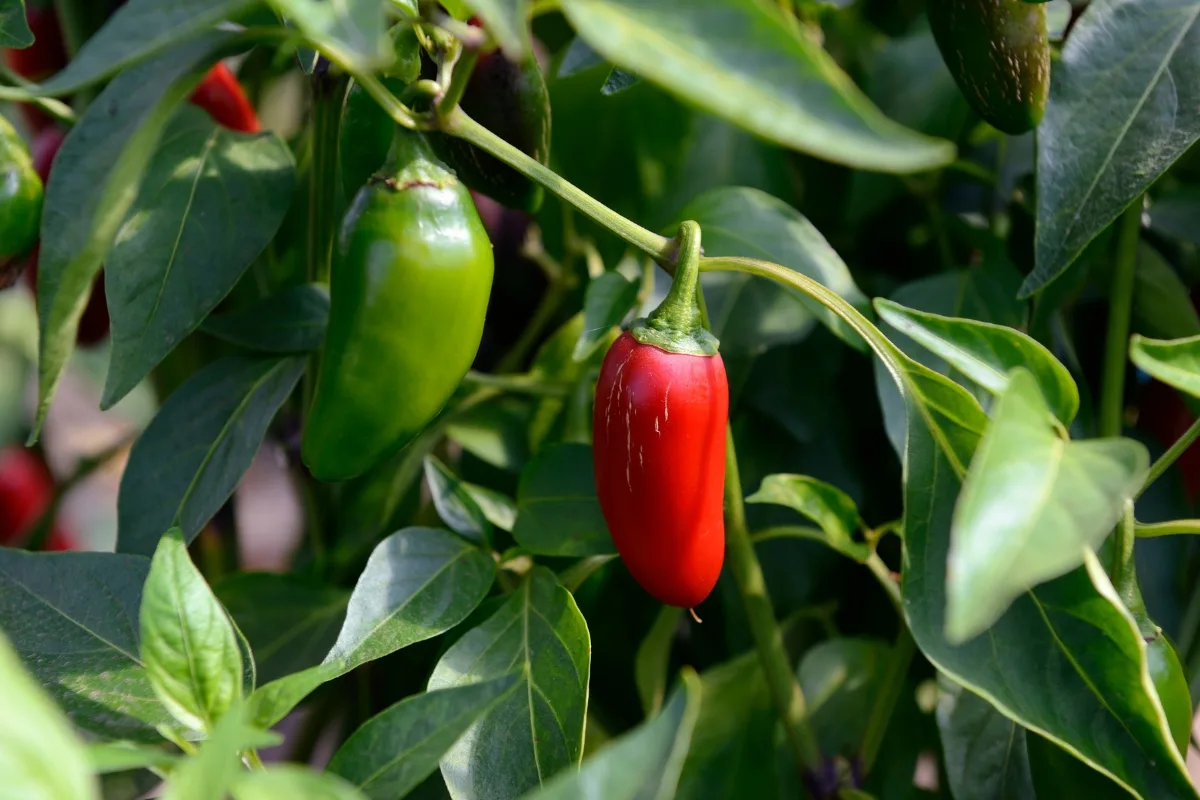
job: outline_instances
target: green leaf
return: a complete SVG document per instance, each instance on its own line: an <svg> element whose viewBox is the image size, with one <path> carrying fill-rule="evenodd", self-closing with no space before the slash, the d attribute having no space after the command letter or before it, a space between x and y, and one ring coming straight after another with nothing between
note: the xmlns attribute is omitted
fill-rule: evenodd
<svg viewBox="0 0 1200 800"><path fill-rule="evenodd" d="M320 663L335 642L345 616L349 593L341 589L314 584L297 575L266 573L240 573L214 586L214 592L249 641L256 659L258 679L265 683Z"/></svg>
<svg viewBox="0 0 1200 800"><path fill-rule="evenodd" d="M786 266L823 284L860 310L866 310L870 303L855 283L848 268L815 226L797 211L782 201L756 189L726 187L709 191L690 202L680 214L680 218L696 221L702 227L704 255L709 256L736 256L758 258ZM864 342L842 320L821 304L798 292L769 283L773 290L792 297L847 343L858 349L864 349ZM724 344L724 322L718 309L713 309L713 328ZM755 280L743 274L735 277L742 281Z"/></svg>
<svg viewBox="0 0 1200 800"><path fill-rule="evenodd" d="M1033 375L1021 367L1011 371L1008 388L996 404L991 425L979 445L956 506L952 527L947 586L946 637L957 644L983 632L1027 589L1080 567L1085 549L1098 547L1119 520L1125 502L1137 495L1149 469L1149 454L1142 444L1125 438L1099 439L1077 442L1064 439L1056 428Z"/></svg>
<svg viewBox="0 0 1200 800"><path fill-rule="evenodd" d="M1169 263L1151 246L1143 242L1139 245L1135 278L1132 315L1132 330L1150 337L1169 339L1200 335L1200 315L1190 299L1190 291Z"/></svg>
<svg viewBox="0 0 1200 800"><path fill-rule="evenodd" d="M32 438L37 436L76 340L77 328L98 271L136 197L137 189L164 130L176 108L193 90L212 54L231 34L212 34L197 38L122 73L101 92L69 133L57 155L46 188L42 218L37 293L39 325L39 403ZM146 0L137 7L159 5Z"/></svg>
<svg viewBox="0 0 1200 800"><path fill-rule="evenodd" d="M1109 0L1091 4L1074 26L1054 69L1049 102L1038 132L1036 265L1022 287L1022 294L1031 294L1058 277L1088 244L1135 200L1200 137L1200 83L1192 78L1200 69L1200 8L1196 3L1171 0Z"/></svg>
<svg viewBox="0 0 1200 800"><path fill-rule="evenodd" d="M511 533L516 521L517 509L514 500L502 493L464 481L460 485L479 507L488 521L498 528Z"/></svg>
<svg viewBox="0 0 1200 800"><path fill-rule="evenodd" d="M178 525L189 542L229 498L261 445L267 427L300 378L306 365L304 357L278 358L223 357L192 376L171 395L135 443L121 481L118 499L118 551L148 555L153 552L163 531Z"/></svg>
<svg viewBox="0 0 1200 800"><path fill-rule="evenodd" d="M170 769L178 762L179 756L159 747L140 745L128 742L92 743L87 748L87 757L93 772L98 775L109 774L150 767Z"/></svg>
<svg viewBox="0 0 1200 800"><path fill-rule="evenodd" d="M258 689L252 698L254 719L263 725L273 725L320 684L350 671L362 664L440 634L462 622L485 597L494 580L495 564L490 555L446 531L412 526L391 535L375 548L350 598L344 623L335 643L320 666L278 679Z"/></svg>
<svg viewBox="0 0 1200 800"><path fill-rule="evenodd" d="M242 772L239 756L240 751L279 743L281 737L257 729L250 722L245 705L237 702L223 717L200 747L196 756L187 759L170 774L162 800L224 800L228 790Z"/></svg>
<svg viewBox="0 0 1200 800"><path fill-rule="evenodd" d="M601 89L601 93L606 96L613 95L632 87L640 81L639 77L623 70L618 67L613 67L609 73Z"/></svg>
<svg viewBox="0 0 1200 800"><path fill-rule="evenodd" d="M486 800L509 800L539 786L554 773L578 764L582 754L590 663L590 638L587 626L572 597L544 567L537 567L492 617L460 638L440 659L429 680L429 691L475 684L519 672L518 688L472 726L441 760L441 772L453 797Z"/></svg>
<svg viewBox="0 0 1200 800"><path fill-rule="evenodd" d="M33 553L0 547L0 624L23 660L77 727L104 739L160 740L154 728L170 722L171 716L155 696L140 657L138 614L150 561L145 557L99 553Z"/></svg>
<svg viewBox="0 0 1200 800"><path fill-rule="evenodd" d="M197 35L211 30L221 21L234 19L257 4L254 0L189 0L185 2L163 2L159 0L130 0L121 5L95 35L88 39L65 68L41 85L41 94L48 96L63 96L100 81L139 62L167 51L185 50L193 46Z"/></svg>
<svg viewBox="0 0 1200 800"><path fill-rule="evenodd" d="M1085 797L1089 800L1129 800L1129 793L1104 775L1092 769L1073 755L1041 736L1026 735L1025 740L1033 786L1039 798Z"/></svg>
<svg viewBox="0 0 1200 800"><path fill-rule="evenodd" d="M530 553L539 555L570 556L600 555L615 552L596 494L591 446L574 443L562 443L546 447L537 457L530 461L522 472L517 497L518 516L512 532L515 540Z"/></svg>
<svg viewBox="0 0 1200 800"><path fill-rule="evenodd" d="M462 0L465 4L479 16L506 56L513 61L522 61L533 56L528 17L529 13L529 0Z"/></svg>
<svg viewBox="0 0 1200 800"><path fill-rule="evenodd" d="M0 632L0 700L5 711L0 716L0 773L3 777L2 793L5 797L53 800L87 800L98 797L98 787L91 773L84 749L61 712L27 672L6 638Z"/></svg>
<svg viewBox="0 0 1200 800"><path fill-rule="evenodd" d="M140 192L106 259L105 290L111 317L112 352L100 407L108 409L125 396L218 305L275 235L291 203L296 166L289 147L274 133L247 135L220 127L201 109L186 108L170 123L148 168Z"/></svg>
<svg viewBox="0 0 1200 800"><path fill-rule="evenodd" d="M27 23L24 0L0 0L0 47L22 49L30 46L34 41L34 37Z"/></svg>
<svg viewBox="0 0 1200 800"><path fill-rule="evenodd" d="M1191 337L1169 341L1150 339L1135 335L1131 340L1130 355L1134 364L1154 378L1193 396L1200 397L1200 336Z"/></svg>
<svg viewBox="0 0 1200 800"><path fill-rule="evenodd" d="M425 476L433 502L440 518L452 530L469 541L481 546L490 547L493 532L489 520L459 479L440 461L432 454L424 459Z"/></svg>
<svg viewBox="0 0 1200 800"><path fill-rule="evenodd" d="M366 796L374 800L388 800L405 796L436 770L443 755L481 716L506 699L519 684L518 675L512 674L489 681L415 695L395 704L366 722L340 747L329 763L328 770L358 786Z"/></svg>
<svg viewBox="0 0 1200 800"><path fill-rule="evenodd" d="M323 52L356 71L369 72L392 65L395 55L387 30L384 4L376 0L342 0L336 3L319 0L270 0L271 4L311 40Z"/></svg>
<svg viewBox="0 0 1200 800"><path fill-rule="evenodd" d="M669 0L564 0L561 8L578 34L611 63L663 87L687 101L775 143L853 167L893 172L923 171L951 162L955 152L952 143L920 135L884 117L821 48L787 24L774 9L751 0L705 0L683 4Z"/></svg>
<svg viewBox="0 0 1200 800"><path fill-rule="evenodd" d="M885 299L877 299L874 305L881 319L940 357L981 387L996 396L1003 394L1008 384L1008 372L1017 366L1030 371L1055 414L1066 425L1072 421L1079 407L1078 390L1069 372L1044 346L1021 332L1010 327L973 320L948 317L914 310Z"/></svg>
<svg viewBox="0 0 1200 800"><path fill-rule="evenodd" d="M603 750L586 761L578 771L564 771L541 789L525 796L527 800L574 800L585 797L605 798L615 800L673 800L701 709L702 686L699 677L687 668L681 675L681 682L659 714L605 746Z"/></svg>
<svg viewBox="0 0 1200 800"><path fill-rule="evenodd" d="M984 700L941 675L939 682L940 694L936 714L943 747L945 769L952 795L958 800L1021 800L1038 796L1033 789L1025 729L1000 713Z"/></svg>
<svg viewBox="0 0 1200 800"><path fill-rule="evenodd" d="M1182 185L1167 190L1155 197L1149 208L1150 227L1154 230L1185 242L1200 244L1200 231L1193 222L1200 211L1200 186Z"/></svg>
<svg viewBox="0 0 1200 800"><path fill-rule="evenodd" d="M575 345L572 357L575 361L584 361L594 354L613 327L619 325L637 303L638 286L616 271L609 271L592 280L588 285L585 296L583 330Z"/></svg>
<svg viewBox="0 0 1200 800"><path fill-rule="evenodd" d="M304 284L284 289L245 309L224 314L207 316L200 326L200 330L221 340L257 351L271 353L293 353L310 352L322 346L329 313L329 289L321 284Z"/></svg>
<svg viewBox="0 0 1200 800"><path fill-rule="evenodd" d="M243 667L238 642L226 613L190 559L180 529L169 530L162 538L152 560L143 595L140 615L141 653L150 682L160 700L178 721L197 731L208 732L233 704L241 699Z"/></svg>
<svg viewBox="0 0 1200 800"><path fill-rule="evenodd" d="M806 652L797 669L797 677L805 697L812 726L822 752L852 755L858 750L865 735L874 700L882 682L888 661L889 645L885 642L870 639L838 638L819 643Z"/></svg>
<svg viewBox="0 0 1200 800"><path fill-rule="evenodd" d="M635 660L635 681L644 714L648 719L658 712L662 705L667 687L671 648L683 610L677 607L664 605L660 609L650 630L639 645Z"/></svg>
<svg viewBox="0 0 1200 800"><path fill-rule="evenodd" d="M769 503L791 508L819 525L824 535L821 539L835 550L861 563L871 555L872 548L857 535L865 526L852 499L838 488L807 476L779 474L765 477L758 491L745 499L746 503Z"/></svg>
<svg viewBox="0 0 1200 800"><path fill-rule="evenodd" d="M302 766L293 764L270 765L265 771L257 771L241 775L232 786L231 792L235 800L311 800L362 800L365 796L351 785L334 775L317 772Z"/></svg>
<svg viewBox="0 0 1200 800"><path fill-rule="evenodd" d="M480 405L456 416L446 427L448 437L473 455L498 469L519 471L530 454L525 431L528 420L527 405L515 398L501 398L495 401Z"/></svg>

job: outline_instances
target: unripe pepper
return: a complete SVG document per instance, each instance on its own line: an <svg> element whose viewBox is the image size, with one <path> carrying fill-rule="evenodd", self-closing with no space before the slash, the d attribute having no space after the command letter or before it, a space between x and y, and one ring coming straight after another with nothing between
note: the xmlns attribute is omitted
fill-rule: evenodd
<svg viewBox="0 0 1200 800"><path fill-rule="evenodd" d="M314 398L302 437L302 458L314 476L322 480L343 480L360 475L410 442L442 409L469 368L480 345L494 267L491 245L467 190L433 154L422 135L398 128L387 167L357 194L344 222L332 272L330 316Z"/></svg>
<svg viewBox="0 0 1200 800"><path fill-rule="evenodd" d="M231 130L249 133L258 133L261 127L255 111L237 77L222 63L218 62L209 71L190 97L190 102L207 112L219 124Z"/></svg>
<svg viewBox="0 0 1200 800"><path fill-rule="evenodd" d="M969 103L982 118L997 129L1012 134L1024 133L1037 125L1042 118L1050 86L1050 52L1044 5L1017 0L928 0L928 15L932 32L948 68Z"/></svg>
<svg viewBox="0 0 1200 800"><path fill-rule="evenodd" d="M7 120L0 116L0 266L28 252L37 239L41 217L43 194L43 184L34 168L32 159L23 142Z"/></svg>
<svg viewBox="0 0 1200 800"><path fill-rule="evenodd" d="M593 446L596 487L600 505L617 550L634 578L655 598L668 605L690 608L705 600L716 584L724 558L723 496L728 398L727 378L715 338L701 326L695 296L698 273L700 231L694 222L682 225L675 280L665 300L648 318L636 321L609 349L599 374L593 416Z"/></svg>

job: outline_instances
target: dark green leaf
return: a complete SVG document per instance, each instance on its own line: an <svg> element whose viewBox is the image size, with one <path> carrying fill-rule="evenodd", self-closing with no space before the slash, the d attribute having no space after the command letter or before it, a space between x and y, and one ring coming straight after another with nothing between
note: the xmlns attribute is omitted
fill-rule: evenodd
<svg viewBox="0 0 1200 800"><path fill-rule="evenodd" d="M671 0L568 0L561 7L578 34L610 62L670 90L684 99L776 143L854 167L899 172L919 171L947 164L955 158L952 144L920 135L885 118L840 70L830 55L784 22L781 16L768 6L746 0L709 0L681 3Z"/></svg>
<svg viewBox="0 0 1200 800"><path fill-rule="evenodd" d="M583 330L575 345L572 358L577 361L584 361L594 354L612 327L617 326L633 308L637 302L638 286L616 271L609 271L592 280L588 285L585 296Z"/></svg>
<svg viewBox="0 0 1200 800"><path fill-rule="evenodd" d="M1079 406L1078 390L1069 372L1044 346L1021 332L1010 327L974 320L949 317L914 310L884 299L877 299L874 306L883 320L941 358L972 381L994 395L1002 395L1008 384L1008 372L1017 366L1030 371L1055 414L1066 426L1073 420Z"/></svg>
<svg viewBox="0 0 1200 800"><path fill-rule="evenodd" d="M1185 185L1157 196L1149 209L1150 228L1186 242L1200 245L1200 230L1194 222L1200 212L1200 187Z"/></svg>
<svg viewBox="0 0 1200 800"><path fill-rule="evenodd" d="M204 111L188 107L169 125L146 172L141 191L105 262L105 290L111 317L112 352L100 407L107 409L121 399L216 307L276 233L292 200L295 166L291 151L276 134L239 134L217 125Z"/></svg>
<svg viewBox="0 0 1200 800"><path fill-rule="evenodd" d="M319 348L322 344L329 313L329 299L328 288L320 284L303 284L285 289L244 310L206 317L199 329L219 339L257 351L273 353L289 353L308 352Z"/></svg>
<svg viewBox="0 0 1200 800"><path fill-rule="evenodd" d="M179 756L160 747L142 745L126 742L90 744L87 749L87 756L93 772L98 775L122 772L142 768L152 767L171 768L178 762Z"/></svg>
<svg viewBox="0 0 1200 800"><path fill-rule="evenodd" d="M618 93L627 89L639 82L640 78L615 66L610 72L601 89L601 93L607 96Z"/></svg>
<svg viewBox="0 0 1200 800"><path fill-rule="evenodd" d="M0 632L0 684L3 688L4 713L0 715L0 773L3 777L2 793L5 797L53 800L88 800L98 797L96 781L92 776L84 749L61 712L27 672L6 638Z"/></svg>
<svg viewBox="0 0 1200 800"><path fill-rule="evenodd" d="M241 775L233 784L231 792L235 800L332 800L362 800L365 796L351 785L334 775L317 772L299 765L289 764L271 765L264 771L257 771Z"/></svg>
<svg viewBox="0 0 1200 800"><path fill-rule="evenodd" d="M1200 316L1192 302L1188 289L1175 271L1153 247L1143 243L1139 246L1135 276L1132 318L1134 331L1150 337L1170 339L1200 335Z"/></svg>
<svg viewBox="0 0 1200 800"><path fill-rule="evenodd" d="M345 616L349 593L339 588L315 585L297 576L271 573L242 573L220 583L214 589L216 595L249 640L257 662L258 680L265 683L320 663L335 642Z"/></svg>
<svg viewBox="0 0 1200 800"><path fill-rule="evenodd" d="M1009 386L997 403L990 426L977 449L954 512L947 582L946 638L956 644L982 633L1004 613L1010 603L1030 588L1081 566L1086 549L1096 549L1116 524L1124 506L1139 491L1150 464L1145 446L1133 440L1118 438L1077 441L1066 440L1056 427L1033 374L1019 367L1009 374Z"/></svg>
<svg viewBox="0 0 1200 800"><path fill-rule="evenodd" d="M34 41L34 37L27 23L24 0L0 0L0 47L22 49L30 46Z"/></svg>
<svg viewBox="0 0 1200 800"><path fill-rule="evenodd" d="M673 606L662 605L653 625L638 647L635 662L635 680L644 715L649 718L658 712L662 705L667 686L671 648L683 609Z"/></svg>
<svg viewBox="0 0 1200 800"><path fill-rule="evenodd" d="M306 365L304 357L263 358L225 357L196 373L174 392L133 446L121 483L118 501L118 549L122 552L152 554L163 532L177 524L182 530L186 541L190 541L230 497L258 450L270 422L299 379Z"/></svg>
<svg viewBox="0 0 1200 800"><path fill-rule="evenodd" d="M490 546L493 532L489 520L459 479L436 457L428 455L424 462L426 479L433 502L440 518L452 530L477 545Z"/></svg>
<svg viewBox="0 0 1200 800"><path fill-rule="evenodd" d="M1135 335L1132 340L1130 353L1133 363L1153 377L1173 387L1196 397L1200 397L1200 336L1168 341L1143 338Z"/></svg>
<svg viewBox="0 0 1200 800"><path fill-rule="evenodd" d="M1091 4L1076 23L1054 67L1050 99L1038 132L1036 265L1021 289L1029 295L1058 277L1092 239L1136 199L1200 137L1200 84L1191 77L1200 72L1200 6L1176 0L1110 0Z"/></svg>
<svg viewBox="0 0 1200 800"><path fill-rule="evenodd" d="M480 717L506 698L519 683L517 674L512 674L489 681L415 695L396 704L367 721L340 747L329 763L328 770L358 786L366 796L374 800L387 800L403 797L437 769L442 756Z"/></svg>
<svg viewBox="0 0 1200 800"><path fill-rule="evenodd" d="M38 276L39 358L39 405L33 434L38 433L74 345L79 322L96 274L135 198L137 189L162 133L175 110L201 78L199 70L210 61L212 51L226 41L228 34L212 34L193 40L122 73L105 88L71 130L55 158L53 170L46 185ZM138 7L159 5L145 0Z"/></svg>
<svg viewBox="0 0 1200 800"><path fill-rule="evenodd" d="M236 703L220 721L200 747L196 755L187 759L170 774L162 800L224 800L228 789L238 778L242 770L238 753L244 750L278 743L281 737L257 729L251 724L244 704Z"/></svg>
<svg viewBox="0 0 1200 800"><path fill-rule="evenodd" d="M609 744L599 753L586 761L578 771L565 771L540 789L526 796L527 800L575 800L584 796L617 800L671 800L676 797L676 790L701 709L702 683L694 672L687 668L681 675L681 682L659 714Z"/></svg>
<svg viewBox="0 0 1200 800"><path fill-rule="evenodd" d="M547 447L522 470L517 500L518 514L512 535L520 545L533 554L563 556L601 555L613 552L614 548L596 495L591 447L582 444L564 443Z"/></svg>
<svg viewBox="0 0 1200 800"><path fill-rule="evenodd" d="M746 503L771 503L791 508L819 525L824 534L823 541L839 552L861 563L866 561L873 550L857 534L865 528L854 501L838 488L806 476L781 474L766 476L757 492L746 498Z"/></svg>
<svg viewBox="0 0 1200 800"><path fill-rule="evenodd" d="M854 754L862 743L874 700L883 679L888 660L889 645L885 642L868 639L839 638L821 642L806 652L797 669L797 676L806 700L813 729L823 753Z"/></svg>
<svg viewBox="0 0 1200 800"><path fill-rule="evenodd" d="M172 719L153 692L141 660L138 621L143 588L150 565L148 557L96 553L32 553L0 547L0 624L27 665L78 727L105 739L159 740L154 728Z"/></svg>
<svg viewBox="0 0 1200 800"><path fill-rule="evenodd" d="M374 0L342 0L336 3L319 0L270 0L272 5L322 50L349 67L368 72L391 65L395 57L391 41L387 34L384 4Z"/></svg>
<svg viewBox="0 0 1200 800"><path fill-rule="evenodd" d="M160 540L145 585L140 613L141 653L150 682L160 700L178 721L199 732L210 732L229 708L242 697L243 664L236 635L226 613L190 559L180 529L169 530Z"/></svg>
<svg viewBox="0 0 1200 800"><path fill-rule="evenodd" d="M554 78L565 78L574 74L604 63L603 58L598 54L581 38L575 36L567 47L557 69Z"/></svg>
<svg viewBox="0 0 1200 800"><path fill-rule="evenodd" d="M316 687L367 662L435 636L459 624L480 603L492 585L496 568L491 556L447 531L414 527L392 534L375 548L351 595L344 623L336 641L321 665L277 680L258 689L252 699L254 719L265 725L274 724Z"/></svg>
<svg viewBox="0 0 1200 800"><path fill-rule="evenodd" d="M590 663L590 635L573 598L544 567L535 567L522 585L492 617L460 638L441 658L429 679L429 691L474 684L519 672L521 678L517 689L476 722L441 761L442 775L455 798L509 800L543 784L552 774L579 764L582 752Z"/></svg>
<svg viewBox="0 0 1200 800"><path fill-rule="evenodd" d="M478 485L466 482L461 482L461 486L480 508L487 520L500 529L511 532L515 524L517 513L516 503L506 495Z"/></svg>
<svg viewBox="0 0 1200 800"><path fill-rule="evenodd" d="M1025 741L1033 786L1038 798L1085 797L1089 800L1128 800L1130 794L1103 774L1092 769L1083 762L1054 743L1040 736L1026 734Z"/></svg>
<svg viewBox="0 0 1200 800"><path fill-rule="evenodd" d="M1024 800L1035 796L1026 744L1026 730L1000 713L987 702L943 676L939 681L941 692L937 708L937 719L943 747L945 768L951 791L956 800Z"/></svg>
<svg viewBox="0 0 1200 800"><path fill-rule="evenodd" d="M528 22L529 0L463 0L483 21L486 27L509 59L515 61L521 61L532 57L532 48Z"/></svg>

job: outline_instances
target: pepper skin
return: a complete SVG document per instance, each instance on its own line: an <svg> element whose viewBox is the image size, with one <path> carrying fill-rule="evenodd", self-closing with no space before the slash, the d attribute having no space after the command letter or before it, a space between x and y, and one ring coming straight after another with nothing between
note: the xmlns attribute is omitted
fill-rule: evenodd
<svg viewBox="0 0 1200 800"><path fill-rule="evenodd" d="M36 242L40 225L43 195L43 184L34 168L31 156L17 133L7 121L0 116L0 265L25 254Z"/></svg>
<svg viewBox="0 0 1200 800"><path fill-rule="evenodd" d="M53 481L47 468L33 452L19 447L8 447L0 450L0 545L15 546L22 544L31 532L32 528L52 501L53 493ZM71 550L71 538L55 523L46 541L45 550Z"/></svg>
<svg viewBox="0 0 1200 800"><path fill-rule="evenodd" d="M931 28L944 60L964 96L979 115L997 129L1010 134L1021 134L1037 126L1043 115L1050 87L1050 52L1044 5L1018 0L928 0L928 15Z"/></svg>
<svg viewBox="0 0 1200 800"><path fill-rule="evenodd" d="M236 76L222 63L217 63L209 71L190 97L190 102L204 110L219 124L231 130L249 133L257 133L262 129L254 109Z"/></svg>
<svg viewBox="0 0 1200 800"><path fill-rule="evenodd" d="M52 4L39 5L31 3L26 6L26 19L35 40L31 47L20 49L6 49L4 55L7 66L15 73L28 80L41 83L65 67L67 58L63 37L55 10ZM31 131L36 134L55 123L50 116L33 104L21 103L20 107Z"/></svg>
<svg viewBox="0 0 1200 800"><path fill-rule="evenodd" d="M471 365L480 344L494 270L492 247L466 188L435 158L420 134L397 130L388 178L376 176L356 195L343 226L331 281L331 309L316 390L303 435L302 459L316 478L328 481L343 480L360 475L406 445L440 412Z"/></svg>

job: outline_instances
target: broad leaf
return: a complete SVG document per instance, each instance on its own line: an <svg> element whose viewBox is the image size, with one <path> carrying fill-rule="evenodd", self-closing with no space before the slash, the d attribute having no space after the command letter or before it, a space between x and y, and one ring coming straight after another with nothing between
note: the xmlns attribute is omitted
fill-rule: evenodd
<svg viewBox="0 0 1200 800"><path fill-rule="evenodd" d="M564 443L547 447L522 470L517 499L518 516L512 532L515 540L531 554L565 556L599 555L615 552L596 494L591 447L582 444Z"/></svg>
<svg viewBox="0 0 1200 800"><path fill-rule="evenodd" d="M461 481L460 485L479 507L486 519L498 528L507 532L511 532L515 524L517 513L515 501L506 495L476 484Z"/></svg>
<svg viewBox="0 0 1200 800"><path fill-rule="evenodd" d="M701 709L702 685L698 676L689 669L681 673L681 682L659 714L609 744L599 753L584 763L579 771L566 771L540 789L526 796L527 800L573 800L590 797L618 800L673 800Z"/></svg>
<svg viewBox="0 0 1200 800"><path fill-rule="evenodd" d="M154 728L172 719L154 694L140 657L138 614L150 561L145 557L96 553L67 553L37 554L0 547L0 625L26 664L76 726L105 739L159 740Z"/></svg>
<svg viewBox="0 0 1200 800"><path fill-rule="evenodd" d="M513 61L523 61L533 56L528 16L530 0L461 0L480 17L507 57Z"/></svg>
<svg viewBox="0 0 1200 800"><path fill-rule="evenodd" d="M861 744L876 695L881 687L888 661L889 645L883 641L868 639L838 638L819 643L806 652L797 669L797 676L807 704L812 726L822 752L853 755Z"/></svg>
<svg viewBox="0 0 1200 800"><path fill-rule="evenodd" d="M99 797L97 783L92 776L84 749L60 710L26 671L4 635L0 632L0 704L5 710L0 716L0 773L3 777L2 794L14 798L45 798L49 800L88 800Z"/></svg>
<svg viewBox="0 0 1200 800"><path fill-rule="evenodd" d="M1150 245L1141 242L1138 251L1134 290L1132 316L1132 330L1147 336L1166 339L1181 338L1200 335L1200 315L1191 299L1189 289L1169 263Z"/></svg>
<svg viewBox="0 0 1200 800"><path fill-rule="evenodd" d="M284 797L293 800L364 800L365 796L350 784L334 775L316 772L303 766L292 764L273 765L265 770L252 772L239 776L232 786L231 793L236 800L279 800Z"/></svg>
<svg viewBox="0 0 1200 800"><path fill-rule="evenodd" d="M180 529L172 529L163 536L154 555L144 590L140 613L141 653L150 682L160 700L178 721L197 731L211 732L215 724L242 695L243 664L236 635L226 613L189 557Z"/></svg>
<svg viewBox="0 0 1200 800"><path fill-rule="evenodd" d="M118 499L118 551L150 555L163 532L176 525L182 529L186 541L190 541L230 497L261 445L267 427L300 378L306 363L302 357L272 358L227 357L213 363L191 377L171 395L133 446L121 483Z"/></svg>
<svg viewBox="0 0 1200 800"><path fill-rule="evenodd" d="M1052 422L1051 413L1032 374L1019 367L1010 373L1008 388L997 403L990 426L977 449L955 509L947 581L946 637L956 644L979 634L997 620L1013 600L1030 588L1081 566L1085 549L1098 547L1119 519L1124 503L1138 493L1149 467L1149 456L1143 444L1119 438L1075 442L1063 438Z"/></svg>
<svg viewBox="0 0 1200 800"><path fill-rule="evenodd" d="M441 658L428 681L430 691L479 683L519 672L519 687L469 728L466 734L451 748L441 762L441 772L453 797L508 800L540 786L553 774L578 764L582 753L590 664L590 638L587 626L572 597L544 567L536 567L494 616L464 635Z"/></svg>
<svg viewBox="0 0 1200 800"><path fill-rule="evenodd" d="M112 351L101 404L106 410L122 398L217 306L276 233L292 201L295 167L290 149L276 134L247 135L226 130L199 109L185 108L168 127L146 173L141 190L105 262L105 290L111 317Z"/></svg>
<svg viewBox="0 0 1200 800"><path fill-rule="evenodd" d="M329 313L329 288L321 284L304 284L287 288L246 309L219 315L207 316L200 326L200 330L224 341L261 352L276 353L292 353L307 352L318 349L323 341Z"/></svg>
<svg viewBox="0 0 1200 800"><path fill-rule="evenodd" d="M200 80L200 70L210 61L212 51L228 39L226 34L213 34L193 40L122 73L105 88L71 130L58 153L46 189L42 220L37 293L39 326L39 404L33 434L37 436L74 345L78 326L98 270L137 195L137 189L162 133L175 110ZM137 5L158 7L157 3L145 0Z"/></svg>
<svg viewBox="0 0 1200 800"><path fill-rule="evenodd" d="M430 455L425 458L425 475L431 496L438 514L450 529L477 545L490 546L492 531L490 522L471 494L466 489L458 478L436 457Z"/></svg>
<svg viewBox="0 0 1200 800"><path fill-rule="evenodd" d="M245 706L239 703L234 705L200 746L198 753L185 761L170 774L162 800L224 800L230 787L242 772L239 753L244 750L277 744L281 737L257 729L250 722Z"/></svg>
<svg viewBox="0 0 1200 800"><path fill-rule="evenodd" d="M620 324L637 303L638 286L616 271L609 271L592 280L588 285L585 296L583 330L576 343L572 357L575 361L582 361L594 354L606 337L611 328Z"/></svg>
<svg viewBox="0 0 1200 800"><path fill-rule="evenodd" d="M819 525L824 535L823 539L830 547L859 562L865 562L873 550L857 534L865 528L854 501L838 488L807 476L778 474L765 477L758 491L746 498L746 503L769 503L791 508Z"/></svg>
<svg viewBox="0 0 1200 800"><path fill-rule="evenodd" d="M673 606L662 605L650 630L639 645L635 660L635 681L644 715L648 718L657 713L662 705L667 686L671 650L683 609Z"/></svg>
<svg viewBox="0 0 1200 800"><path fill-rule="evenodd" d="M958 800L1021 800L1037 796L1033 789L1025 729L1000 713L990 704L952 681L943 677L938 681L941 692L937 708L937 718L943 748L945 769L953 796Z"/></svg>
<svg viewBox="0 0 1200 800"><path fill-rule="evenodd" d="M1134 335L1129 353L1134 364L1153 377L1173 387L1196 397L1200 397L1200 336L1168 341L1149 339Z"/></svg>
<svg viewBox="0 0 1200 800"><path fill-rule="evenodd" d="M1072 29L1059 60L1054 63L1050 99L1038 132L1036 265L1021 289L1029 295L1059 276L1089 243L1200 137L1200 84L1193 77L1200 72L1200 5L1192 0L1103 0L1091 3Z"/></svg>
<svg viewBox="0 0 1200 800"><path fill-rule="evenodd" d="M1044 346L1021 332L1010 327L973 320L948 317L907 308L892 301L877 298L875 305L881 319L943 359L978 385L994 395L1002 395L1008 384L1008 372L1016 367L1023 367L1031 372L1055 415L1066 425L1072 421L1079 407L1078 390L1069 372Z"/></svg>
<svg viewBox="0 0 1200 800"><path fill-rule="evenodd" d="M515 690L520 680L515 673L489 681L415 695L399 702L367 721L350 736L334 755L328 766L329 771L344 778L360 788L365 796L377 800L387 800L403 797L435 771L443 755L476 721Z"/></svg>
<svg viewBox="0 0 1200 800"><path fill-rule="evenodd" d="M384 4L375 0L342 0L336 3L319 0L270 0L271 4L325 53L351 68L367 72L391 65L395 56L387 30Z"/></svg>
<svg viewBox="0 0 1200 800"><path fill-rule="evenodd" d="M34 37L27 23L25 8L25 0L0 0L0 47L22 49L30 46L34 41Z"/></svg>
<svg viewBox="0 0 1200 800"><path fill-rule="evenodd" d="M895 172L921 171L949 163L955 157L952 144L918 134L884 117L841 71L833 59L766 5L748 0L710 0L682 3L672 0L564 0L561 8L578 34L611 63L665 88L683 99L781 145L849 166Z"/></svg>
<svg viewBox="0 0 1200 800"><path fill-rule="evenodd" d="M367 662L442 633L463 621L485 597L494 580L495 566L491 556L447 531L414 527L394 533L375 548L351 595L344 623L334 645L319 666L278 679L258 689L252 699L254 719L264 725L273 725L316 687Z"/></svg>
<svg viewBox="0 0 1200 800"><path fill-rule="evenodd" d="M343 589L317 585L296 575L265 573L240 573L214 586L216 595L248 639L256 660L258 681L265 683L320 663L334 643L345 617L349 593Z"/></svg>

